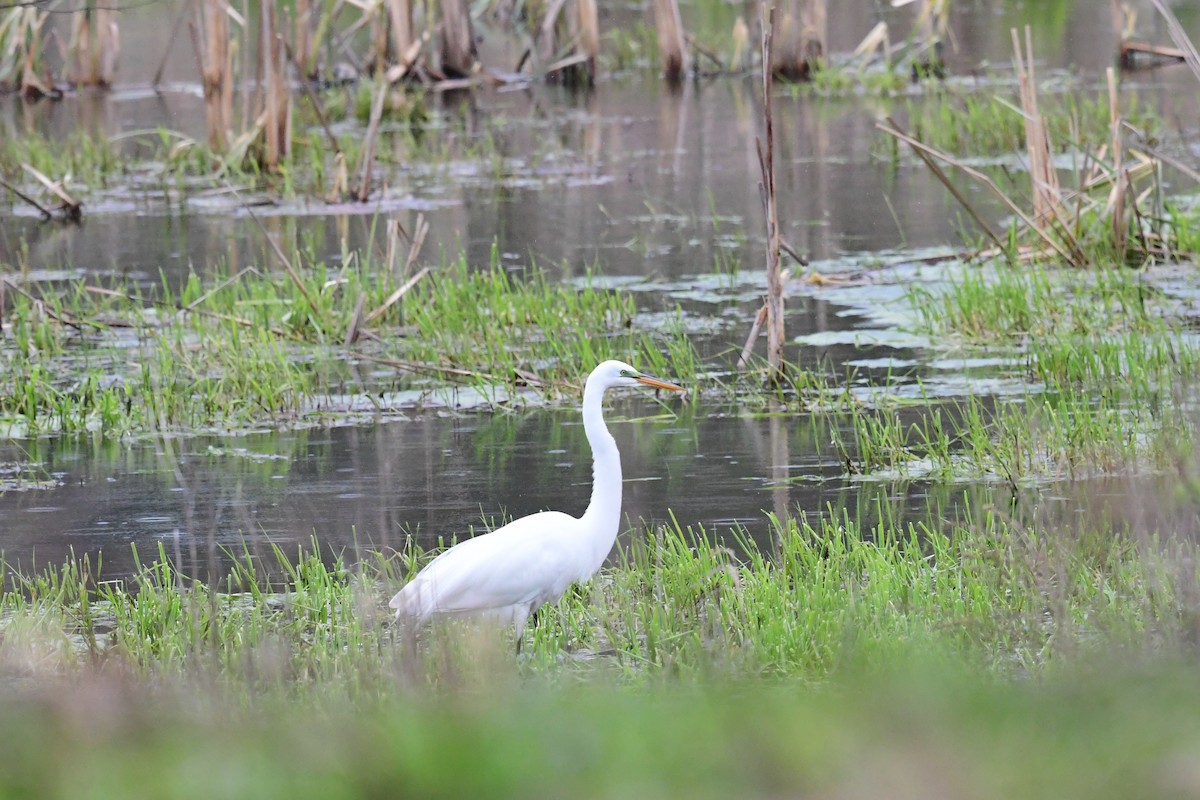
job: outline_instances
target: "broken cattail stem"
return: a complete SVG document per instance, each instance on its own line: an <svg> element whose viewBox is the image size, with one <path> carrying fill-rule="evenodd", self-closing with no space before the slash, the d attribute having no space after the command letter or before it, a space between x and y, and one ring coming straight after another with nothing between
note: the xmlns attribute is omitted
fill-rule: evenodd
<svg viewBox="0 0 1200 800"><path fill-rule="evenodd" d="M767 317L768 307L765 303L760 309L756 315L747 338L736 365L738 371L745 370L748 365L750 357L753 351L754 344L758 337L762 326Z"/></svg>
<svg viewBox="0 0 1200 800"><path fill-rule="evenodd" d="M653 4L654 16L657 38L664 75L669 82L678 83L687 72L688 66L685 45L685 35L677 0L654 0Z"/></svg>
<svg viewBox="0 0 1200 800"><path fill-rule="evenodd" d="M358 190L356 195L359 202L366 202L370 195L370 178L375 153L376 141L386 95L389 90L389 85L386 80L380 80L377 92L372 108L360 165L360 181Z"/></svg>
<svg viewBox="0 0 1200 800"><path fill-rule="evenodd" d="M363 322L364 325L369 325L385 313L388 309L402 298L406 294L422 279L432 271L427 267L418 272L397 289L377 308L367 315Z"/></svg>

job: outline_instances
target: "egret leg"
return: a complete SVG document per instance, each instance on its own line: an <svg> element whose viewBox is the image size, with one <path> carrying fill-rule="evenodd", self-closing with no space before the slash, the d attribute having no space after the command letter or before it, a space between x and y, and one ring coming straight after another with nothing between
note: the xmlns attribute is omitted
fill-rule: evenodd
<svg viewBox="0 0 1200 800"><path fill-rule="evenodd" d="M522 606L514 609L513 618L516 642L516 653L519 657L522 651L523 637L526 623L531 614L531 610L529 606ZM536 610L534 610L534 615L536 620Z"/></svg>

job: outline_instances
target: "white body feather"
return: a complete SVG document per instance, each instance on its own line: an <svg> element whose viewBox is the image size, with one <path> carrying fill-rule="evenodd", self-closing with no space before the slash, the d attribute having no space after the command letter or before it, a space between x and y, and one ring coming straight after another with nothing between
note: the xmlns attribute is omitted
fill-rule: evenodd
<svg viewBox="0 0 1200 800"><path fill-rule="evenodd" d="M602 566L617 537L620 521L622 479L619 452L602 419L602 400L605 390L613 386L644 384L678 391L680 387L643 376L627 364L607 360L590 373L584 392L583 415L587 437L593 453L593 489L591 503L580 519L557 511L546 511L520 518L494 531L459 543L437 557L389 601L399 618L419 625L437 616L486 615L503 624L514 624L519 642L527 618L544 604L556 602L571 584L588 579Z"/></svg>

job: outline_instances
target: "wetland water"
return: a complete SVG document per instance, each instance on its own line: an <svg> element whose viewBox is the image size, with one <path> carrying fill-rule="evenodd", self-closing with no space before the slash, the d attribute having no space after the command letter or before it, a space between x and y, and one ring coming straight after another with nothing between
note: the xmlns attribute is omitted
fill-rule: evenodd
<svg viewBox="0 0 1200 800"><path fill-rule="evenodd" d="M672 92L654 77L606 80L593 93L573 94L551 87L429 97L433 117L422 147L397 134L384 147L390 188L370 204L333 207L314 201L257 206L268 230L335 263L347 249L378 246L386 218L411 224L422 211L433 228L423 256L433 261L465 251L470 264L485 264L494 246L514 269L535 260L566 280L594 271L598 281L635 290L644 309L681 307L699 326L707 355L739 347L758 301L763 247L754 145L760 114L754 79L701 81ZM111 442L48 439L0 442L0 541L5 559L24 566L102 552L107 575L131 568L130 542L146 552L161 543L188 568L201 569L226 548L305 544L313 537L334 548L399 546L409 532L427 546L493 519L552 508L579 514L588 500L591 462L576 409L460 413L452 407L427 407L362 425ZM625 513L631 524L661 522L673 511L682 525L702 524L721 533L738 523L759 539L769 536L765 512L822 511L828 503L877 515L879 507L928 509L925 485L866 483L848 477L825 431L804 416L743 416L706 405L674 416L645 398L621 397L612 402L611 425L623 453L626 480ZM851 272L880 258L958 242L964 218L926 168L889 159L875 120L901 111L909 98L821 97L780 89L775 104L784 235L825 272ZM149 287L222 262L231 271L270 262L260 231L228 191L203 191L186 197L163 191L153 171L95 191L80 226L45 225L16 205L0 218L0 264L20 264L31 280L68 275L120 275ZM1011 353L946 353L905 332L904 286L941 275L910 265L836 289L794 285L788 303L792 361L855 373L855 385L881 387L900 395L1005 394L1025 387ZM189 57L172 64L164 93L146 88L158 56L132 50L115 93L30 105L6 97L0 121L8 137L33 128L63 137L77 126L113 138L161 125L200 137L203 117ZM1082 5L1039 42L1050 68L1077 68L1061 74L1065 88L1098 87L1115 47L1107 19ZM975 54L951 56L955 66L1006 59L1009 24L1039 23L1007 10L1000 25L982 5L957 19L960 44ZM1194 102L1176 99L1173 89L1191 80L1181 67L1126 83L1180 126L1195 118ZM848 50L870 27L869 19L835 13L832 48ZM127 42L170 17L132 14ZM979 207L994 221L1002 211L978 196ZM444 155L431 162L429 141Z"/></svg>

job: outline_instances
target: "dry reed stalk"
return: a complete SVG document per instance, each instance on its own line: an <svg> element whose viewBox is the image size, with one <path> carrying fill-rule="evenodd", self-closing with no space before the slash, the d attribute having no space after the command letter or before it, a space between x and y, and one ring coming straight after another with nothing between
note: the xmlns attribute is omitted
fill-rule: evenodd
<svg viewBox="0 0 1200 800"><path fill-rule="evenodd" d="M291 96L287 83L286 61L280 31L279 16L275 0L260 0L260 40L258 73L264 76L263 106L259 118L262 124L263 148L261 163L268 171L275 171L290 151L290 102Z"/></svg>
<svg viewBox="0 0 1200 800"><path fill-rule="evenodd" d="M359 186L356 196L359 202L366 202L370 195L370 178L375 153L378 130L382 116L384 101L390 88L387 81L380 81L376 96L373 104L360 164L360 179Z"/></svg>
<svg viewBox="0 0 1200 800"><path fill-rule="evenodd" d="M422 279L432 271L428 266L419 271L398 288L377 308L368 314L362 324L368 325L384 314L389 308L397 302L406 294Z"/></svg>
<svg viewBox="0 0 1200 800"><path fill-rule="evenodd" d="M879 22L864 38L855 49L852 54L855 59L860 59L861 66L865 67L877 52L881 53L884 65L891 65L891 48L889 28L886 22Z"/></svg>
<svg viewBox="0 0 1200 800"><path fill-rule="evenodd" d="M758 311L752 324L748 335L735 367L740 371L746 369L756 341L759 336L763 323L765 322L768 311L768 307L765 303Z"/></svg>
<svg viewBox="0 0 1200 800"><path fill-rule="evenodd" d="M792 80L808 80L821 63L823 58L827 25L827 15L826 0L786 0L776 33L770 68L771 73Z"/></svg>
<svg viewBox="0 0 1200 800"><path fill-rule="evenodd" d="M182 5L176 16L161 59L151 82L151 86L156 89L161 84L168 60L175 51L175 46L182 23L190 10L189 5Z"/></svg>
<svg viewBox="0 0 1200 800"><path fill-rule="evenodd" d="M52 194L58 198L61 204L60 208L68 218L77 222L82 216L82 208L81 203L73 198L65 189L61 181L53 181L43 173L29 164L22 163L22 168L48 190Z"/></svg>
<svg viewBox="0 0 1200 800"><path fill-rule="evenodd" d="M785 368L783 353L785 335L784 322L784 285L781 270L781 237L778 225L778 208L774 169L774 138L772 104L772 75L766 65L771 65L775 17L774 6L768 13L764 3L762 7L762 80L765 147L762 140L756 142L761 177L760 190L764 206L767 242L767 281L766 320L768 339L767 357L769 374L768 378L773 384L783 378Z"/></svg>
<svg viewBox="0 0 1200 800"><path fill-rule="evenodd" d="M595 0L552 0L539 24L536 42L537 65L548 81L574 85L594 86L599 48L598 19ZM526 50L517 69L518 73L531 52Z"/></svg>
<svg viewBox="0 0 1200 800"><path fill-rule="evenodd" d="M537 35L537 55L539 68L557 58L559 47L557 33L557 21L568 0L551 0L540 23Z"/></svg>
<svg viewBox="0 0 1200 800"><path fill-rule="evenodd" d="M244 129L248 120L254 120L262 108L263 72L263 60L260 56L260 48L252 49L249 45L249 28L243 21L242 28L246 43L244 47L240 41L231 45L237 54L238 61L235 72L243 85L253 63L254 75L251 91L247 91L244 85L239 88L242 101L241 117L243 129L230 149L245 150L247 145L239 145L240 140L252 141L257 139L257 130L252 133ZM242 6L240 20L247 21L251 19L250 0L241 0ZM261 119L256 121L255 125L261 125Z"/></svg>
<svg viewBox="0 0 1200 800"><path fill-rule="evenodd" d="M375 5L370 7L363 17L370 20L370 39L372 43L371 55L368 60L372 63L372 72L376 75L383 74L387 68L387 57L388 51L389 29L381 6Z"/></svg>
<svg viewBox="0 0 1200 800"><path fill-rule="evenodd" d="M1118 62L1122 70L1131 71L1156 69L1166 64L1175 63L1186 63L1187 55L1183 49L1154 45L1142 42L1130 41L1123 41L1120 45Z"/></svg>
<svg viewBox="0 0 1200 800"><path fill-rule="evenodd" d="M899 132L895 122L889 118L888 122L892 125L893 129L878 125L884 132L910 144L913 150L922 160L934 175L962 206L993 243L1002 253L1005 249L1005 244L962 193L954 184L934 160L930 152L915 145L914 141ZM947 157L943 159L950 163Z"/></svg>
<svg viewBox="0 0 1200 800"><path fill-rule="evenodd" d="M53 215L50 211L28 195L15 186L0 178L0 186L6 189L17 197L33 206L42 216L44 220L52 219Z"/></svg>
<svg viewBox="0 0 1200 800"><path fill-rule="evenodd" d="M1122 259L1126 251L1128 225L1125 206L1125 198L1129 179L1123 164L1123 150L1120 132L1121 126L1115 71L1111 66L1106 71L1109 93L1110 118L1112 142L1113 174L1113 184L1109 196L1107 206L1111 215L1112 231L1112 241L1115 253ZM1136 202L1134 208L1136 212Z"/></svg>
<svg viewBox="0 0 1200 800"><path fill-rule="evenodd" d="M389 18L392 48L394 57L398 63L404 64L416 38L413 27L412 6L411 0L384 0Z"/></svg>
<svg viewBox="0 0 1200 800"><path fill-rule="evenodd" d="M48 96L60 96L61 92L55 89L51 80L43 77L40 73L42 69L43 29L48 18L48 13L31 6L17 11L11 19L15 20L9 44L21 74L19 88L22 95L28 98Z"/></svg>
<svg viewBox="0 0 1200 800"><path fill-rule="evenodd" d="M396 244L402 238L409 243L409 250L402 274L408 274L412 267L422 247L430 228L423 212L418 212L413 234L410 238L399 220L394 220L388 248L387 261L389 271L395 273Z"/></svg>
<svg viewBox="0 0 1200 800"><path fill-rule="evenodd" d="M333 179L330 187L325 196L325 201L332 204L342 201L348 190L348 171L344 152L336 152L334 156Z"/></svg>
<svg viewBox="0 0 1200 800"><path fill-rule="evenodd" d="M356 304L344 336L344 347L347 351L358 340L361 330L362 315L365 304L366 297L366 293L361 293L357 299Z"/></svg>
<svg viewBox="0 0 1200 800"><path fill-rule="evenodd" d="M577 42L577 53L585 58L584 69L587 85L594 85L596 74L596 68L599 51L600 33L596 0L575 0L573 17L575 32L574 36Z"/></svg>
<svg viewBox="0 0 1200 800"><path fill-rule="evenodd" d="M1038 108L1036 79L1034 71L1031 31L1028 25L1025 29L1025 54L1023 55L1016 28L1011 30L1014 52L1014 65L1018 79L1021 109L1024 117L1028 166L1032 182L1033 217L1036 224L1044 229L1049 229L1055 221L1063 218L1064 212L1057 173L1053 163L1049 136Z"/></svg>
<svg viewBox="0 0 1200 800"><path fill-rule="evenodd" d="M477 55L471 21L469 3L465 0L444 0L440 3L442 15L440 46L440 68L444 76L455 78L469 78L474 72L477 60Z"/></svg>
<svg viewBox="0 0 1200 800"><path fill-rule="evenodd" d="M727 68L723 61L718 54L706 46L693 35L689 33L686 36L688 45L696 52L703 56L712 63L717 73L723 73L727 72Z"/></svg>
<svg viewBox="0 0 1200 800"><path fill-rule="evenodd" d="M90 5L74 16L71 39L68 45L66 78L70 84L106 87L111 86L114 78L120 49L118 28L114 9L106 6L98 7Z"/></svg>
<svg viewBox="0 0 1200 800"><path fill-rule="evenodd" d="M1064 248L1047 229L1037 226L1029 215L987 175L940 151L934 149L903 132L895 122L889 118L887 124L877 123L877 128L910 146L919 155L926 155L957 169L988 188L1036 235L1040 238L1047 249L1054 252L1066 262L1078 266L1085 264L1087 260L1081 261L1079 254L1072 249ZM954 196L977 221L983 221L961 193L954 189L950 189ZM935 170L935 175L949 188L953 185L941 170ZM1001 251L1006 250L994 233L989 233ZM990 231L985 224L984 229Z"/></svg>
<svg viewBox="0 0 1200 800"><path fill-rule="evenodd" d="M388 273L396 275L396 263L398 255L398 247L400 239L406 236L402 223L397 219L391 219L387 225L386 242L387 246L384 261Z"/></svg>
<svg viewBox="0 0 1200 800"><path fill-rule="evenodd" d="M444 377L460 378L472 381L484 380L494 382L503 382L511 378L502 378L493 373L459 368L405 361L377 356L359 351L352 351L348 354L356 359L393 367L407 371ZM558 385L566 388L579 389L583 388L563 383L553 384L525 370L517 370L516 375L529 384L543 386Z"/></svg>
<svg viewBox="0 0 1200 800"><path fill-rule="evenodd" d="M685 46L685 33L677 0L654 0L653 7L658 46L664 75L669 82L676 83L680 81L688 69L687 56Z"/></svg>
<svg viewBox="0 0 1200 800"><path fill-rule="evenodd" d="M310 81L301 81L301 87L309 101L330 145L330 150L339 156L342 152L338 141L329 124L328 119L320 102L314 91ZM289 45L285 39L282 43L287 58L302 76L306 73Z"/></svg>
<svg viewBox="0 0 1200 800"><path fill-rule="evenodd" d="M228 17L229 9L225 0L197 0L197 21L192 29L194 42L201 68L208 142L209 148L218 153L227 150L232 123L232 58Z"/></svg>
<svg viewBox="0 0 1200 800"><path fill-rule="evenodd" d="M295 15L294 44L290 46L291 55L290 59L297 69L302 80L312 80L315 76L315 56L313 34L313 12L311 0L295 0Z"/></svg>
<svg viewBox="0 0 1200 800"><path fill-rule="evenodd" d="M243 204L244 209L265 237L271 249L282 264L290 279L300 292L314 313L319 313L319 309L290 261L276 240L266 229L259 217L255 215L248 205ZM235 195L239 194L234 190Z"/></svg>

